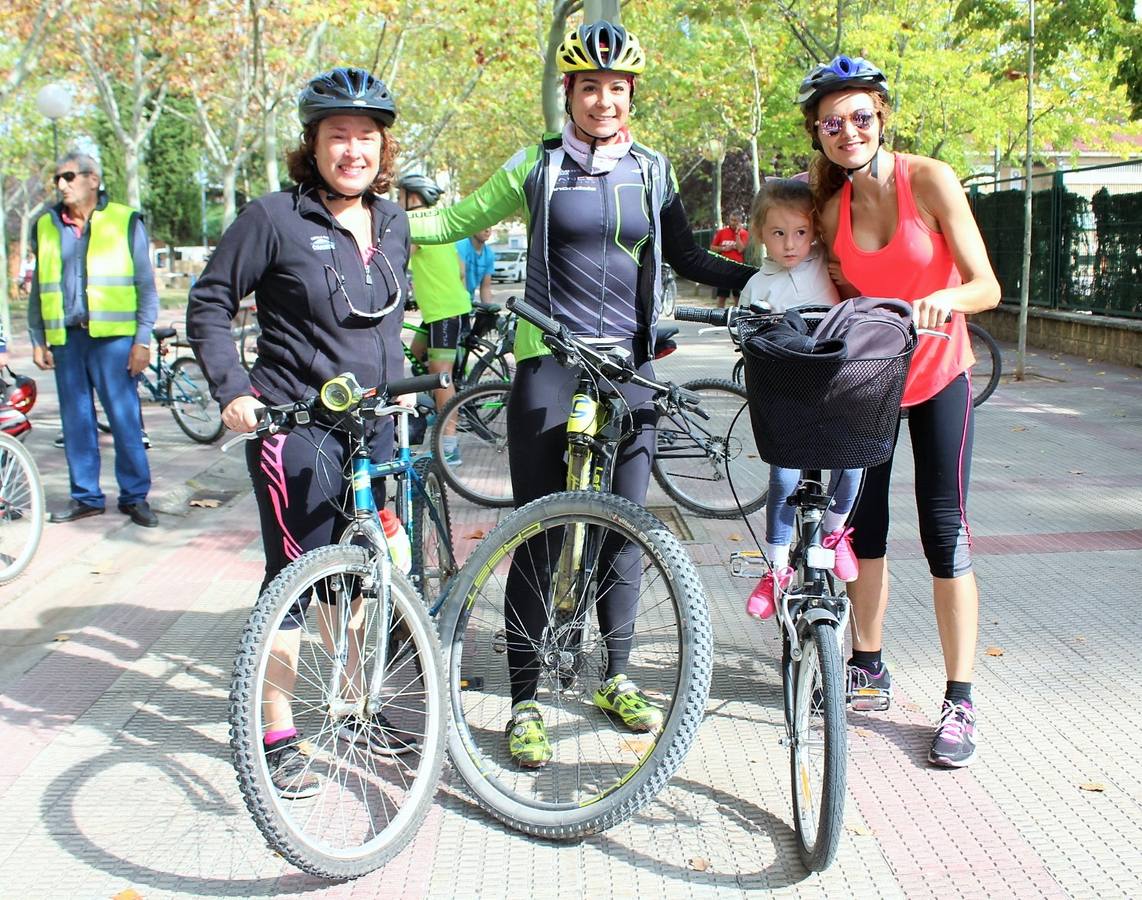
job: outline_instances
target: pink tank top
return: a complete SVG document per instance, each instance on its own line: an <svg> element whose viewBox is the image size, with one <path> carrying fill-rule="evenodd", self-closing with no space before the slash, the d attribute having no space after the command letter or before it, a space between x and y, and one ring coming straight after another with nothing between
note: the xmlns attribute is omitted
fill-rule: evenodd
<svg viewBox="0 0 1142 900"><path fill-rule="evenodd" d="M833 249L845 278L865 296L897 298L912 302L945 288L957 286L962 282L944 235L928 227L916 208L910 183L908 156L897 152L895 156L895 178L898 212L898 227L887 245L876 251L865 251L854 243L851 227L851 182L845 182L841 192L838 227ZM963 314L954 313L950 322L940 328L950 335L950 340L921 336L909 368L902 405L913 406L931 398L972 365L974 360Z"/></svg>

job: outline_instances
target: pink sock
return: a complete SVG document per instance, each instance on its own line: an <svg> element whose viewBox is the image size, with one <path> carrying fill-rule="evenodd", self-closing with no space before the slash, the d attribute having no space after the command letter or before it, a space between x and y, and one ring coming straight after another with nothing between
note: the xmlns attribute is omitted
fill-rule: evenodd
<svg viewBox="0 0 1142 900"><path fill-rule="evenodd" d="M271 745L281 740L295 736L297 732L296 728L292 727L291 728L266 732L263 739L265 745Z"/></svg>

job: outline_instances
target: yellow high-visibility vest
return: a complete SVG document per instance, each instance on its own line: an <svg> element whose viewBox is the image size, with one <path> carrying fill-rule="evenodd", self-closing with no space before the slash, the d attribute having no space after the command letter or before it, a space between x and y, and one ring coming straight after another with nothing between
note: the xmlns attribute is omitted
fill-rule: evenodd
<svg viewBox="0 0 1142 900"><path fill-rule="evenodd" d="M134 281L134 262L130 247L129 224L134 211L126 205L109 202L105 207L92 211L86 262L86 291L90 334L95 337L133 336L137 330L138 296ZM47 345L59 346L66 342L62 277L63 271L61 234L51 214L43 214L37 222L37 268L39 295Z"/></svg>

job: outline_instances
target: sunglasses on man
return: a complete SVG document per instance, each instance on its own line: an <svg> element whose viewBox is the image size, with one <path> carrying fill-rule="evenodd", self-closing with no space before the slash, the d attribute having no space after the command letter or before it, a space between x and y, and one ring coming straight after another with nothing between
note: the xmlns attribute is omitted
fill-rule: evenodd
<svg viewBox="0 0 1142 900"><path fill-rule="evenodd" d="M90 175L95 174L89 170L84 170L79 172L67 171L54 173L53 183L58 183L61 179L70 185L79 175Z"/></svg>

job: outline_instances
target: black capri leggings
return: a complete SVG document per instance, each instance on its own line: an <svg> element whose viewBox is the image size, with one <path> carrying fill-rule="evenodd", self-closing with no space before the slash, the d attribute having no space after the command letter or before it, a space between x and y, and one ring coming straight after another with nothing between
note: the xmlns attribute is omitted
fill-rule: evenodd
<svg viewBox="0 0 1142 900"><path fill-rule="evenodd" d="M566 425L579 372L564 367L549 355L519 362L513 383L507 418L511 480L516 506L521 506L540 497L566 489ZM528 563L513 562L506 585L505 616L513 704L535 697L538 681L537 658L530 648L536 645L547 622L547 583L537 583L536 572L550 572L548 557L552 554L554 541L533 540L527 544ZM608 653L607 678L624 672L629 659L640 584L638 549L625 542L620 546L603 546L600 563L603 569L597 609L600 631L605 637ZM650 475L657 415L650 390L625 384L621 389L633 412L636 434L619 449L612 491L644 507ZM650 379L654 377L652 364L635 356L639 372Z"/></svg>
<svg viewBox="0 0 1142 900"><path fill-rule="evenodd" d="M950 578L971 572L971 535L966 516L966 508L974 429L974 420L970 381L966 375L959 376L932 398L909 409L908 422L914 457L917 507L921 541L933 577ZM851 518L853 548L858 559L876 559L886 556L889 521L889 487L893 458L867 471L859 500Z"/></svg>

